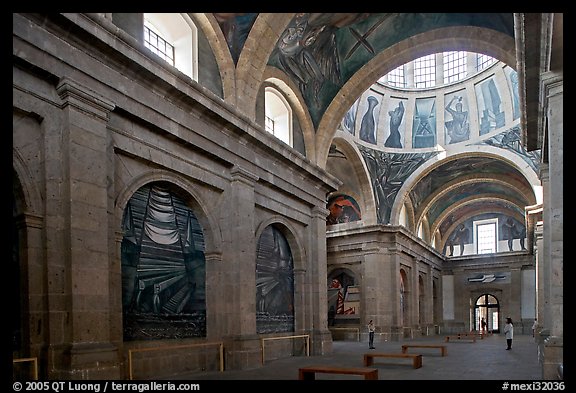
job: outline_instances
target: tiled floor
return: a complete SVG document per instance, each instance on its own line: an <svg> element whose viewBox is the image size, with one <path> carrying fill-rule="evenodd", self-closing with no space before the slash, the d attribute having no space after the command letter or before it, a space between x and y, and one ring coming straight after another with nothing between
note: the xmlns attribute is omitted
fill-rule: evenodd
<svg viewBox="0 0 576 393"><path fill-rule="evenodd" d="M333 353L323 356L297 356L267 361L264 366L252 370L197 372L179 377L180 380L298 380L298 368L307 365L330 365L352 367L362 366L363 354L370 351L381 352L401 352L402 343L435 343L447 345L447 356L442 357L439 349L428 349L410 348L409 353L419 353L423 355L422 368L414 369L410 359L376 358L374 365L378 370L380 380L441 380L461 381L465 380L498 381L541 381L542 369L538 361L537 345L531 336L515 335L512 350L506 350L506 341L503 335L492 335L474 343L462 342L454 342L444 343L444 336L433 336L415 340L376 343L376 350L369 350L367 342L337 341L333 342ZM316 380L362 380L362 376L330 374L317 374Z"/></svg>

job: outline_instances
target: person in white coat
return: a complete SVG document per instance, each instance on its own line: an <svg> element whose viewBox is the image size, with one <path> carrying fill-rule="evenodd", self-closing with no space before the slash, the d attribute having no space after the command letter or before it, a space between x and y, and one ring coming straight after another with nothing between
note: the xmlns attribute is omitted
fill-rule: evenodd
<svg viewBox="0 0 576 393"><path fill-rule="evenodd" d="M507 342L507 346L506 350L510 350L512 346L513 336L513 332L514 328L512 320L509 316L507 319L506 317L506 323L504 327L504 331L506 340Z"/></svg>

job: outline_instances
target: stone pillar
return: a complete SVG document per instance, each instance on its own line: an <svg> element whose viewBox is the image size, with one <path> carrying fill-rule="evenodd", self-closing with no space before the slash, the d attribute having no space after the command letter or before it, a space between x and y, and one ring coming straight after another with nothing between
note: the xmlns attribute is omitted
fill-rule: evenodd
<svg viewBox="0 0 576 393"><path fill-rule="evenodd" d="M542 89L547 105L547 115L548 167L548 181L544 188L544 235L546 250L543 262L547 264L547 275L545 284L548 291L547 315L545 321L545 332L548 336L544 341L543 379L558 379L558 365L563 364L563 75L547 71L542 77Z"/></svg>
<svg viewBox="0 0 576 393"><path fill-rule="evenodd" d="M311 299L310 308L307 312L311 317L312 324L311 329L311 355L324 355L332 352L332 337L328 327L327 317L328 313L327 286L327 258L326 235L326 219L328 212L325 207L314 206L312 209L311 223L309 227L309 246L310 254L308 274L309 276Z"/></svg>
<svg viewBox="0 0 576 393"><path fill-rule="evenodd" d="M51 347L49 357L59 358L52 365L56 379L89 379L120 378L118 350L111 342L110 312L112 303L110 291L110 243L114 236L109 233L108 192L108 142L107 125L109 113L113 110L114 104L87 87L66 78L57 85L57 91L63 102L62 110L63 122L61 149L62 171L60 180L63 259L61 275L65 315L60 326L51 326L50 329L63 329L62 345Z"/></svg>
<svg viewBox="0 0 576 393"><path fill-rule="evenodd" d="M256 305L256 240L254 235L255 203L254 185L259 177L240 167L236 166L231 169L231 183L230 196L227 200L231 207L225 217L227 223L222 226L227 229L230 242L226 247L222 275L223 283L218 284L223 290L223 300L226 305L227 322L227 329L223 332L225 344L227 369L246 369L258 367L261 363L260 337L256 334L256 319L255 315Z"/></svg>

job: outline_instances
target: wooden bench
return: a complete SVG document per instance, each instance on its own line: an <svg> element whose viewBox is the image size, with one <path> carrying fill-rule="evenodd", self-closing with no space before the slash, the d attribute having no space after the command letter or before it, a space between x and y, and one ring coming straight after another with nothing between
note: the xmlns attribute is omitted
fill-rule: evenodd
<svg viewBox="0 0 576 393"><path fill-rule="evenodd" d="M351 374L364 376L364 379L369 380L378 380L378 369L374 368L352 367L338 367L323 365L318 366L311 366L303 367L299 368L299 380L315 380L315 374L318 373L345 374Z"/></svg>
<svg viewBox="0 0 576 393"><path fill-rule="evenodd" d="M394 353L365 353L364 356L364 366L369 366L373 365L375 357L390 358L407 358L412 359L414 369L422 367L422 354Z"/></svg>
<svg viewBox="0 0 576 393"><path fill-rule="evenodd" d="M462 335L457 334L459 335L450 335L445 337L445 342L450 342L450 339L453 339L459 341L469 341L473 343L476 343L476 336Z"/></svg>
<svg viewBox="0 0 576 393"><path fill-rule="evenodd" d="M447 349L446 345L425 344L405 344L407 345L402 345L402 353L407 353L408 348L439 348L441 351L441 355L446 357L447 353Z"/></svg>

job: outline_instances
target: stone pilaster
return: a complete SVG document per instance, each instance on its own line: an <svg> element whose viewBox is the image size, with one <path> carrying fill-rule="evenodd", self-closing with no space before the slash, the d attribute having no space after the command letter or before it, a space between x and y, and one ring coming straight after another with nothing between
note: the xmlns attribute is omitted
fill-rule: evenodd
<svg viewBox="0 0 576 393"><path fill-rule="evenodd" d="M223 266L224 292L225 303L228 303L227 310L227 329L224 337L227 363L226 367L232 369L244 369L258 367L261 361L260 341L256 331L256 320L255 316L256 304L256 274L255 270L256 256L256 239L254 238L255 202L254 185L259 177L240 167L236 166L231 169L231 184L229 202L231 207L226 216L227 221L226 225L231 241L226 251L228 255L225 259L227 266Z"/></svg>
<svg viewBox="0 0 576 393"><path fill-rule="evenodd" d="M309 227L310 234L309 238L310 242L308 247L310 251L309 268L308 272L311 292L311 307L308 312L311 313L312 326L311 327L311 355L322 355L332 352L332 337L328 327L327 317L328 313L327 284L327 259L326 236L326 219L328 212L326 208L317 206L312 208L311 223Z"/></svg>
<svg viewBox="0 0 576 393"><path fill-rule="evenodd" d="M65 77L57 86L57 91L62 101L63 126L62 135L62 171L60 181L62 213L62 237L65 250L62 275L64 296L63 309L66 315L60 328L63 340L61 344L51 345L49 358L58 358L52 365L54 376L63 379L91 379L116 378L120 377L117 348L110 343L110 276L109 243L113 237L108 232L109 223L108 204L108 146L107 125L109 113L113 110L114 104L91 89Z"/></svg>
<svg viewBox="0 0 576 393"><path fill-rule="evenodd" d="M543 340L543 379L558 379L558 365L563 363L563 206L563 75L549 72L542 75L542 90L547 106L547 120L548 180L544 185L544 208L543 212L544 222L545 253L543 262L546 266L545 286L550 289L547 294L547 309L543 334L549 336Z"/></svg>

